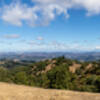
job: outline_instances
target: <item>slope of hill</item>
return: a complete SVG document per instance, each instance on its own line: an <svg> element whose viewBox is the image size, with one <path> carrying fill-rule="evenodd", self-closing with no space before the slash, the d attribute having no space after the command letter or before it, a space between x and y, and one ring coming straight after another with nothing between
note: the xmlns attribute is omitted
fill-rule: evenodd
<svg viewBox="0 0 100 100"><path fill-rule="evenodd" d="M4 83L0 83L0 100L100 100L100 94L84 93L76 92L61 90L53 90L45 89L30 87L20 85L8 84Z"/></svg>
<svg viewBox="0 0 100 100"><path fill-rule="evenodd" d="M96 92L100 93L100 61L94 62L82 62L74 60L68 59L67 59L64 57L59 57L50 60L46 60L38 62L30 62L17 63L10 61L5 61L5 63L3 62L4 63L0 65L0 81L5 82L20 84L22 84L26 85L39 87L51 89L62 89L78 91Z"/></svg>

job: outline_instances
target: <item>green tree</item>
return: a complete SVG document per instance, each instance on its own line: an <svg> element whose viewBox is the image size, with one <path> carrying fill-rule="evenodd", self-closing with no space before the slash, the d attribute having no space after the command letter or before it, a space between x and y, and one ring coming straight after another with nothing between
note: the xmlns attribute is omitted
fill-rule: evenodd
<svg viewBox="0 0 100 100"><path fill-rule="evenodd" d="M50 80L49 87L50 88L63 89L69 89L70 82L71 80L69 71L68 71L66 66L58 66L56 67L49 72L48 73L47 75L49 80Z"/></svg>
<svg viewBox="0 0 100 100"><path fill-rule="evenodd" d="M5 68L4 67L0 67L0 81L9 82L10 82L10 75L9 71Z"/></svg>
<svg viewBox="0 0 100 100"><path fill-rule="evenodd" d="M14 82L18 84L26 84L27 86L28 82L28 78L25 72L19 72L15 74L15 77Z"/></svg>

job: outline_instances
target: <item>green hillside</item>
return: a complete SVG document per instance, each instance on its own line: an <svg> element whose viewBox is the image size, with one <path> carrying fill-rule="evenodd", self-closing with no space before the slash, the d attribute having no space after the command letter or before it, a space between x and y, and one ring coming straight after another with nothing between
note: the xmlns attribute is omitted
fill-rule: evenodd
<svg viewBox="0 0 100 100"><path fill-rule="evenodd" d="M100 61L92 62L82 62L74 60L67 59L63 57L58 57L60 58L55 58L50 60L46 60L38 62L34 63L36 62L31 63L27 62L23 63L17 62L17 66L16 67L16 63L12 63L11 61L7 63L6 61L1 61L0 64L0 81L5 82L20 84L22 84L32 86L47 88L54 89L63 89L70 90L81 91L96 92L100 92Z"/></svg>

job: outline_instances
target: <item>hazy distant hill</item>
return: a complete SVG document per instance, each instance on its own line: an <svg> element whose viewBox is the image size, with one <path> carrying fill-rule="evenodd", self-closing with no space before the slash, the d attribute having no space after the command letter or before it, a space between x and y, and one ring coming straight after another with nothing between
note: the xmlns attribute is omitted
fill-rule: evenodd
<svg viewBox="0 0 100 100"><path fill-rule="evenodd" d="M83 52L78 53L66 52L54 52L48 53L50 52L46 53L48 52L31 52L17 53L10 52L8 53L0 53L0 59L13 59L24 60L31 61L29 60L38 61L48 59L49 59L61 56L65 56L67 58L79 60L86 61L92 61L99 60L100 58L100 52L85 52L81 53Z"/></svg>

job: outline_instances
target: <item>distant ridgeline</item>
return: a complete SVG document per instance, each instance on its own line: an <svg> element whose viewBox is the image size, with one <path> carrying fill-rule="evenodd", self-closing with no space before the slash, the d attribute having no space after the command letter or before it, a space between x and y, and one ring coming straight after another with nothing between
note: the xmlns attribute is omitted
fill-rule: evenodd
<svg viewBox="0 0 100 100"><path fill-rule="evenodd" d="M11 60L4 60L0 61L0 81L5 82L20 84L22 84L32 86L47 88L56 89L63 89L79 91L97 92L100 92L100 61L83 62L81 61L67 59L64 57L57 57L59 58L54 58L50 60L46 60L37 62L27 61L28 62L23 61Z"/></svg>
<svg viewBox="0 0 100 100"><path fill-rule="evenodd" d="M41 61L42 60L55 58L60 57L64 55L66 58L79 60L80 61L95 61L100 59L100 52L87 52L81 53L83 52L77 53L79 52L74 53L70 52L50 52L52 53L48 52L49 53L43 52L31 52L17 53L13 53L9 52L11 53L0 53L0 59L9 59L13 60L14 59L20 60L31 61L29 60L36 61Z"/></svg>

